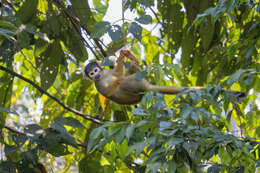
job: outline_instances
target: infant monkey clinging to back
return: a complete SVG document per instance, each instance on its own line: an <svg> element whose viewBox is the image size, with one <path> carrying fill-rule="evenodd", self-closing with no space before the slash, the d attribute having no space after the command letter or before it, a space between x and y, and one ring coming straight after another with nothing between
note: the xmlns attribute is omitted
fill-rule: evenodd
<svg viewBox="0 0 260 173"><path fill-rule="evenodd" d="M130 50L121 50L117 65L112 69L105 69L97 62L91 62L85 66L84 71L85 76L94 81L96 89L104 96L109 99L119 104L129 105L132 104L136 104L140 102L142 98L145 91L156 91L160 93L167 94L177 94L184 89L191 89L199 90L205 87L191 87L179 88L167 86L152 85L145 79L138 80L136 76L137 72L141 71L138 65L139 63L137 59ZM123 63L125 61L125 57L130 59L131 63L130 67L134 74L129 74L126 69ZM238 98L247 95L243 92L230 91L238 94Z"/></svg>

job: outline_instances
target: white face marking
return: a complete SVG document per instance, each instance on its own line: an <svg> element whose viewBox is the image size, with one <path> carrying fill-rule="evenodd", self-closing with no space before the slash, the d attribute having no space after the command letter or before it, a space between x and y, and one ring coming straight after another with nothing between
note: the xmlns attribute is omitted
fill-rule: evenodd
<svg viewBox="0 0 260 173"><path fill-rule="evenodd" d="M88 74L91 79L94 80L96 76L100 73L100 68L98 67L96 67L92 69L89 73L90 74Z"/></svg>

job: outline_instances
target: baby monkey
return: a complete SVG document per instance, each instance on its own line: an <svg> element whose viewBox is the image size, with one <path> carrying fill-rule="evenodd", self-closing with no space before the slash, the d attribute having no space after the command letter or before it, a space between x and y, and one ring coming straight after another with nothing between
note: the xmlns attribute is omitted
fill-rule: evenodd
<svg viewBox="0 0 260 173"><path fill-rule="evenodd" d="M92 62L86 65L84 71L85 76L94 81L96 89L104 96L109 99L119 104L128 105L132 104L136 104L140 102L143 96L145 91L156 91L160 93L167 94L178 94L182 90L186 88L180 88L165 86L153 85L149 83L146 79L137 79L136 74L141 71L140 67L138 65L139 63L137 59L130 50L121 50L117 65L112 69L105 69L97 62ZM131 60L130 69L135 73L130 74L123 64L125 58L129 58ZM188 89L193 90L199 90L205 87L188 87Z"/></svg>

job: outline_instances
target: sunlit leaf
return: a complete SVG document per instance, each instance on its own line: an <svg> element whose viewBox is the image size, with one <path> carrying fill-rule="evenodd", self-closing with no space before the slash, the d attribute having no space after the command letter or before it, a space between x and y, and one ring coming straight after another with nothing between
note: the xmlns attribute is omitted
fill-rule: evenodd
<svg viewBox="0 0 260 173"><path fill-rule="evenodd" d="M38 0L26 0L25 3L23 3L22 7L18 10L16 14L19 19L20 17L20 19L23 23L27 23L28 22L33 18L37 11Z"/></svg>
<svg viewBox="0 0 260 173"><path fill-rule="evenodd" d="M152 22L152 17L149 15L141 15L143 16L139 16L141 17L135 20L142 24L148 24Z"/></svg>
<svg viewBox="0 0 260 173"><path fill-rule="evenodd" d="M93 32L92 30L91 37L94 38L99 38L109 31L110 27L110 23L105 21L100 22L96 23L93 27Z"/></svg>
<svg viewBox="0 0 260 173"><path fill-rule="evenodd" d="M239 70L231 76L230 77L227 81L228 86L229 85L231 85L236 82L237 82L242 74L248 70L239 69L241 70Z"/></svg>
<svg viewBox="0 0 260 173"><path fill-rule="evenodd" d="M130 139L134 132L135 126L133 125L129 125L126 130L126 136L128 140Z"/></svg>
<svg viewBox="0 0 260 173"><path fill-rule="evenodd" d="M78 120L71 117L56 117L54 121L62 125L66 125L78 128L85 128L85 126L78 121Z"/></svg>
<svg viewBox="0 0 260 173"><path fill-rule="evenodd" d="M108 33L111 38L114 42L118 42L120 40L121 36L121 27L118 25L111 25L111 26L108 31Z"/></svg>
<svg viewBox="0 0 260 173"><path fill-rule="evenodd" d="M142 32L142 27L138 24L136 22L132 22L128 30L132 35L133 33L133 35L136 39L141 40Z"/></svg>
<svg viewBox="0 0 260 173"><path fill-rule="evenodd" d="M50 46L46 52L42 56L43 62L40 73L41 81L41 85L43 89L47 90L54 82L58 73L59 67L64 55L60 45L57 41L50 45Z"/></svg>

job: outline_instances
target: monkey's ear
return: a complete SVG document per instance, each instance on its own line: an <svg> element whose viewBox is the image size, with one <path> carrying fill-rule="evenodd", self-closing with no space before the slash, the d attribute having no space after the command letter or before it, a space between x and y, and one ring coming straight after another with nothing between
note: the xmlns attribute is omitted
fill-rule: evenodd
<svg viewBox="0 0 260 173"><path fill-rule="evenodd" d="M88 80L92 82L93 81L87 74L86 75L84 71L83 73L82 73L84 77Z"/></svg>
<svg viewBox="0 0 260 173"><path fill-rule="evenodd" d="M78 72L82 73L83 77L84 77L88 80L92 81L93 80L89 78L89 76L84 72L86 71L82 69L78 69L77 68L76 73L80 73Z"/></svg>

